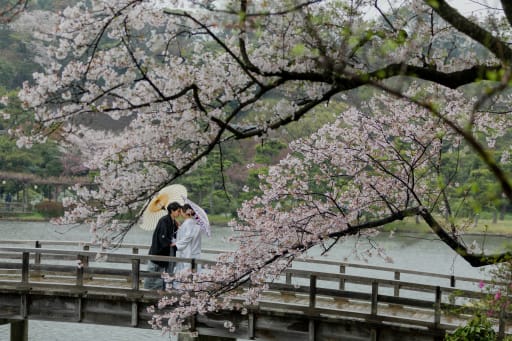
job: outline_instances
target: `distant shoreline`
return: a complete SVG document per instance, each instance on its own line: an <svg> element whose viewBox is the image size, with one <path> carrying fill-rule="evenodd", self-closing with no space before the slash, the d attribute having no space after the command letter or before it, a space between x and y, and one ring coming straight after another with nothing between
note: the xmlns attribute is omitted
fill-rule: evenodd
<svg viewBox="0 0 512 341"><path fill-rule="evenodd" d="M23 219L7 217L0 217L0 221L8 221L25 222L48 222L51 220L47 219L37 219L33 218L27 219Z"/></svg>
<svg viewBox="0 0 512 341"><path fill-rule="evenodd" d="M484 236L484 235L496 237L503 237L505 238L512 237L512 231L509 233L505 233L501 231L497 231L493 232L491 228L489 231L483 231L479 232L475 231L467 232L461 236ZM33 218L21 219L14 217L0 217L0 222L4 221L15 222L26 222L35 223L33 222L49 223L50 219L37 218ZM425 228L417 228L409 229L402 227L396 229L394 233L426 234L430 234L435 235L434 232ZM391 233L392 228L387 227L379 233L382 234ZM220 224L212 221L212 225L223 226L227 225L224 221Z"/></svg>

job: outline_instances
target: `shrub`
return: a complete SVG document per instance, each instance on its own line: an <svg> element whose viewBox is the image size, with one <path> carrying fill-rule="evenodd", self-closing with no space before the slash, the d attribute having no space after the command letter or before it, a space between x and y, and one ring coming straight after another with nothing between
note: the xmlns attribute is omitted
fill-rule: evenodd
<svg viewBox="0 0 512 341"><path fill-rule="evenodd" d="M64 209L62 203L53 201L41 201L41 202L35 205L35 210L46 218L53 218L62 216L64 213Z"/></svg>
<svg viewBox="0 0 512 341"><path fill-rule="evenodd" d="M497 335L493 328L492 322L482 314L477 314L466 325L462 327L457 328L454 332L445 336L445 341L490 341L497 340Z"/></svg>

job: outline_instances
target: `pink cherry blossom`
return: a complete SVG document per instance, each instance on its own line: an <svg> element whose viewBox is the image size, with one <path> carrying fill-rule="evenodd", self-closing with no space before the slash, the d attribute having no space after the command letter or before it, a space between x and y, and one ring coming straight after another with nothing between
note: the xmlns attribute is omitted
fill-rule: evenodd
<svg viewBox="0 0 512 341"><path fill-rule="evenodd" d="M460 156L472 150L501 186L506 197L512 201L512 189L502 166L489 156L500 148L500 140L512 127L509 111L498 111L511 105L507 92L510 76L509 25L494 34L487 34L487 24L474 17L462 18L455 12L420 1L398 3L391 16L376 10L376 1L304 1L293 5L280 1L234 1L221 4L207 0L184 5L182 1L168 0L164 9L154 1L128 0L90 0L38 20L40 14L30 14L17 26L20 30L41 21L50 27L38 33L34 49L45 68L18 92L25 109L34 113L34 121L10 130L22 148L43 141L49 136L59 135L63 147L76 148L85 158L83 166L94 171L94 186L74 186L75 196L65 201L67 211L60 223L89 223L93 241L105 249L118 245L140 216L126 223L117 218L127 212L143 212L148 202L160 189L197 167L214 148L227 142L253 138L263 141L296 122L328 113L333 119L314 132L290 141L288 154L259 178L261 194L239 205L237 217L229 224L234 231L228 242L237 244L236 250L220 255L214 265L200 273L182 273L164 277L181 282L178 296L170 293L155 306L152 325L172 334L186 328L187 316L231 308L245 313L248 305L257 303L268 282L277 281L296 258L307 258L308 249L324 252L349 236L358 235L351 256L367 261L375 256L391 261L384 249L371 240L383 226L417 215L467 260L478 266L488 261L459 240L466 226L454 226L453 192L470 190L466 184L454 182L462 170ZM97 131L84 123L100 114L126 124L117 131ZM469 97L463 86L480 81L482 76L496 76L500 87L473 91L479 96ZM481 31L469 37L464 35L463 19L472 20ZM353 106L352 89L363 99ZM244 291L235 291L243 284L248 284ZM379 15L379 21L368 16Z"/></svg>

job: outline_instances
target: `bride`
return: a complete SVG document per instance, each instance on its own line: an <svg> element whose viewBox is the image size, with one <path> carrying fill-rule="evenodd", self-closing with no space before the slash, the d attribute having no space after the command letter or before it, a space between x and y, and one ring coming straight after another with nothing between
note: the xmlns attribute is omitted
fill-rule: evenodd
<svg viewBox="0 0 512 341"><path fill-rule="evenodd" d="M201 242L204 231L197 222L195 212L189 204L185 204L182 208L182 214L185 219L178 230L175 245L177 249L176 257L183 258L191 258L198 259L201 255ZM175 273L189 269L191 269L191 262L179 262L175 269ZM200 267L198 264L196 271L200 271Z"/></svg>

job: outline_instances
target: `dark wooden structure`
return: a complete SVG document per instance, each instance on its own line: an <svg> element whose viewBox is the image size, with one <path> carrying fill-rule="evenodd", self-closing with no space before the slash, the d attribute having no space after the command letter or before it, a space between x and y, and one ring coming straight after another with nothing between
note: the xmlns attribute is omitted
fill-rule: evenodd
<svg viewBox="0 0 512 341"><path fill-rule="evenodd" d="M240 338L263 340L383 340L442 340L445 333L464 323L472 314L470 300L481 296L477 279L399 269L351 264L336 261L310 260L318 271L308 270L299 262L285 272L280 281L272 283L257 305L248 309L247 314L227 311L198 316L190 323L196 331L210 340L222 340ZM114 253L100 254L101 261L97 261L98 254L86 243L39 241L1 241L0 246L0 322L11 323L11 341L28 341L28 320L45 320L107 324L130 327L149 328L148 320L152 317L145 308L157 302L159 296L157 292L141 289L141 279L161 274L146 272L141 265L149 259L165 258L139 254L141 245L128 245ZM508 333L510 314L502 314L494 320L501 337ZM225 320L233 321L236 330L232 333L224 327ZM199 264L213 262L208 260L175 259ZM462 309L463 314L451 314L454 308ZM364 270L364 274L349 274L353 270ZM408 276L416 276L416 281L403 280ZM205 249L205 256L214 251Z"/></svg>
<svg viewBox="0 0 512 341"><path fill-rule="evenodd" d="M28 173L11 172L5 171L0 171L0 186L7 181L12 181L21 185L20 191L13 197L12 202L6 202L4 198L0 196L0 216L9 216L14 214L27 213L31 213L33 208L31 206L29 202L29 187L36 185L38 186L43 185L49 186L46 195L47 200L56 201L63 188L77 184L80 184L86 186L94 186L90 177L86 176L53 176L43 177Z"/></svg>

